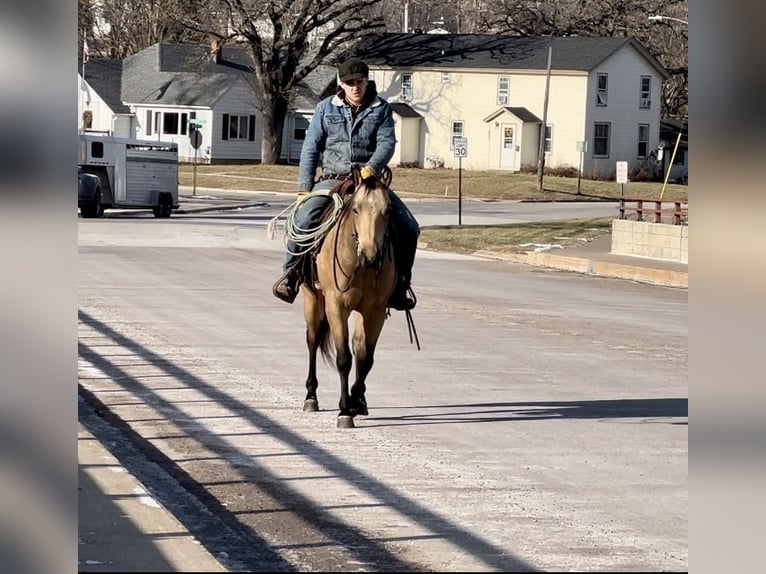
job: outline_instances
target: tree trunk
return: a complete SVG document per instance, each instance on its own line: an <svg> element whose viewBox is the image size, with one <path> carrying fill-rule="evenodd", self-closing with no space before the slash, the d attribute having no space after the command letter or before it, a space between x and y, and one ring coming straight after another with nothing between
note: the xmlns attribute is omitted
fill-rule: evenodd
<svg viewBox="0 0 766 574"><path fill-rule="evenodd" d="M278 163L280 159L283 139L283 130L286 119L288 104L286 99L278 96L269 102L264 101L262 109L263 121L262 125L261 164L273 165Z"/></svg>

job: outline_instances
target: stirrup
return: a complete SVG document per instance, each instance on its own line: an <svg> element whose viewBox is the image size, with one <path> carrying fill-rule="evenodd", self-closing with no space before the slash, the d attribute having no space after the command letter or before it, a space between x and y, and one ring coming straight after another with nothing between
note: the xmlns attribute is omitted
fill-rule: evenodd
<svg viewBox="0 0 766 574"><path fill-rule="evenodd" d="M274 296L285 302L292 304L296 298L298 293L301 281L300 275L293 269L289 269L274 283L272 290Z"/></svg>

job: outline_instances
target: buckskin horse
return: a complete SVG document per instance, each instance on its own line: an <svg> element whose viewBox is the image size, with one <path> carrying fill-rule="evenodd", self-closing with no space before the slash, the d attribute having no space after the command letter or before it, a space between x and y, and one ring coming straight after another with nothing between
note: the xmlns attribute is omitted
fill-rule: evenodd
<svg viewBox="0 0 766 574"><path fill-rule="evenodd" d="M354 428L354 416L368 414L366 399L366 379L373 365L375 348L387 316L387 303L395 287L396 275L392 238L389 227L391 170L387 168L377 177L362 179L359 168L353 168L350 180L341 189L353 187L353 191L345 199L336 223L326 235L316 256L316 280L302 285L307 344L309 353L309 368L306 383L307 393L302 410L313 412L319 409L316 392L318 385L316 373L317 351L331 364L333 355L341 383L337 428ZM353 335L353 356L349 346L349 317L355 315ZM355 380L349 391L349 375L355 361Z"/></svg>

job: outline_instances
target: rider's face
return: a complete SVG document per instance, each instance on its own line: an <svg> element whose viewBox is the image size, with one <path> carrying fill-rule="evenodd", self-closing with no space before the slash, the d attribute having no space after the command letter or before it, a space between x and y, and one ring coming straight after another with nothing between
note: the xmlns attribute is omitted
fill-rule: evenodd
<svg viewBox="0 0 766 574"><path fill-rule="evenodd" d="M358 106L363 102L368 82L368 78L359 78L355 79L352 79L345 82L341 82L341 87L343 88L347 101L351 104Z"/></svg>

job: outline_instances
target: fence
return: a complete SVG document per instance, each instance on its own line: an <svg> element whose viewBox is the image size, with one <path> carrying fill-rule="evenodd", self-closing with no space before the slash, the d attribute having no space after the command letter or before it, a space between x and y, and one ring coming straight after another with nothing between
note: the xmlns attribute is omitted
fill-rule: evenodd
<svg viewBox="0 0 766 574"><path fill-rule="evenodd" d="M627 219L626 212L631 213L635 213L637 221L644 221L645 214L653 216L653 222L656 223L670 222L674 225L682 225L688 223L688 202L677 200L653 200L620 198L618 207L620 220ZM663 205L668 205L668 207L663 207Z"/></svg>

